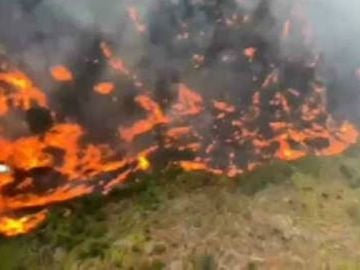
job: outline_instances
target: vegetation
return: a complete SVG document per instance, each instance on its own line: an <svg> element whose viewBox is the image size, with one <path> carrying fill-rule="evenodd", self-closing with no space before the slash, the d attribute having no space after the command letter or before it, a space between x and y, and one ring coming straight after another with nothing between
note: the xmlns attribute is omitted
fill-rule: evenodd
<svg viewBox="0 0 360 270"><path fill-rule="evenodd" d="M26 269L150 269L202 269L253 269L360 269L360 169L360 151L354 149L340 157L330 158L311 157L291 163L275 162L235 180L212 176L206 173L188 173L173 169L144 175L125 188L118 190L106 197L95 195L52 208L48 223L32 234L12 239L0 239L0 254L1 270Z"/></svg>

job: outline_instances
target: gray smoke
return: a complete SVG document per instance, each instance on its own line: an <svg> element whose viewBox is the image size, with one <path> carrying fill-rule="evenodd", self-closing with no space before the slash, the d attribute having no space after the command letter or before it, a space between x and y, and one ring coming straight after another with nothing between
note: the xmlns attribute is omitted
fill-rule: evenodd
<svg viewBox="0 0 360 270"><path fill-rule="evenodd" d="M116 50L131 68L137 68L139 72L152 86L156 86L157 74L167 70L176 69L183 79L187 79L196 86L205 85L208 93L212 94L220 89L253 87L251 80L241 71L241 47L266 44L270 54L277 55L277 58L305 61L314 53L321 53L323 62L316 71L318 76L333 89L341 91L344 95L335 95L334 102L339 103L336 110L345 112L343 104L349 102L354 103L347 108L356 107L359 84L354 78L354 72L360 65L360 35L359 20L360 2L355 0L344 1L330 0L274 0L270 1L252 0L219 1L213 0L146 0L138 1L126 0L122 1L116 0L46 0L0 1L0 40L12 58L28 67L39 82L47 85L46 90L55 87L45 74L51 65L72 63L94 40L92 33L99 33L111 40ZM253 16L264 15L259 12L263 6L268 6L271 18L267 15L251 29L253 37L249 39L248 34L234 35L229 34L223 35L221 29L209 17L213 16L211 9L205 9L217 5L220 12L226 15L236 11ZM277 37L287 19L297 17L295 5L301 6L301 13L313 28L312 41L304 44L299 36L291 36L285 41L279 41ZM144 36L136 32L126 10L129 5L136 6L149 31ZM213 57L212 62L194 75L190 59L193 54L205 54L209 52L209 58ZM192 37L187 40L178 40L175 33L182 29L181 21L194 26L189 30ZM251 65L252 71L260 75L267 71L262 62ZM270 64L274 60L265 55L264 59ZM159 6L165 6L164 10L159 11ZM261 39L261 43L250 41ZM105 77L109 71L104 70Z"/></svg>

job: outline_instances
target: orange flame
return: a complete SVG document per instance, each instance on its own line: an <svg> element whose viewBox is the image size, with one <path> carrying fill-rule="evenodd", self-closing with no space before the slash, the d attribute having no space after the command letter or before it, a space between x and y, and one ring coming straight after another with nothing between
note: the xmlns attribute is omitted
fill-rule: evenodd
<svg viewBox="0 0 360 270"><path fill-rule="evenodd" d="M0 95L2 102L3 107L1 107L2 114L6 114L10 108L8 105L10 102L14 107L23 109L24 110L28 110L33 103L37 104L43 107L47 107L47 100L45 94L41 90L37 88L31 80L22 72L18 70L13 70L15 71L0 73L0 81L6 82L13 87L11 93L6 94L1 87Z"/></svg>
<svg viewBox="0 0 360 270"><path fill-rule="evenodd" d="M202 97L197 93L193 90L186 86L185 84L181 83L180 85L179 83L178 96L178 101L173 107L177 112L180 115L195 115L200 113L203 109L202 105L203 103Z"/></svg>
<svg viewBox="0 0 360 270"><path fill-rule="evenodd" d="M244 52L243 52L246 57L250 60L253 60L256 54L257 50L257 49L253 47L251 47L244 49Z"/></svg>
<svg viewBox="0 0 360 270"><path fill-rule="evenodd" d="M145 171L150 168L150 163L148 159L144 156L140 156L138 159L139 164L139 168L144 171Z"/></svg>
<svg viewBox="0 0 360 270"><path fill-rule="evenodd" d="M4 216L0 217L0 234L2 234L6 236L14 236L27 233L37 227L45 221L47 216L46 211L42 211L40 212L35 214L24 216L20 218L12 218Z"/></svg>
<svg viewBox="0 0 360 270"><path fill-rule="evenodd" d="M155 102L149 97L145 95L141 95L136 97L135 101L143 108L149 113L147 119L137 121L133 126L128 127L124 128L120 128L119 131L121 138L128 142L132 141L136 137L149 131L157 125L162 124L168 123L169 119L164 115L159 105Z"/></svg>
<svg viewBox="0 0 360 270"><path fill-rule="evenodd" d="M103 42L101 42L100 46L102 51L104 55L108 60L111 67L116 70L125 75L129 75L130 72L129 71L125 65L123 60L119 57L116 57L111 48L107 43Z"/></svg>
<svg viewBox="0 0 360 270"><path fill-rule="evenodd" d="M109 82L103 82L96 85L95 84L94 91L96 92L103 95L107 95L113 92L115 87L113 83Z"/></svg>
<svg viewBox="0 0 360 270"><path fill-rule="evenodd" d="M66 67L62 65L60 65L52 67L50 71L52 76L56 81L63 82L71 81L73 80L73 76L71 71Z"/></svg>

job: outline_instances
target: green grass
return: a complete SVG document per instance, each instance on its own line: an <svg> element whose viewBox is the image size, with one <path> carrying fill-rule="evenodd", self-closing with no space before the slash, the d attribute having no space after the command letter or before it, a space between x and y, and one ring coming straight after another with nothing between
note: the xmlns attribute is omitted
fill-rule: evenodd
<svg viewBox="0 0 360 270"><path fill-rule="evenodd" d="M13 239L0 239L0 270L33 269L78 269L74 265L81 265L83 269L164 269L169 262L168 257L173 251L186 244L166 238L173 226L189 226L199 233L206 235L213 225L220 224L222 233L231 235L236 238L242 232L234 227L238 221L244 228L254 226L250 235L256 235L256 231L269 230L269 237L262 236L258 239L269 239L275 237L270 226L262 228L256 220L257 213L284 216L289 214L292 221L302 229L317 232L327 226L330 233L333 228L352 228L360 246L360 231L356 231L360 223L360 208L357 199L360 194L360 157L358 152L352 150L340 157L330 158L309 157L295 162L273 162L251 173L246 174L235 180L224 177L217 177L204 173L195 173L183 172L178 169L170 169L166 171L155 171L150 175L144 174L125 189L116 190L108 196L94 195L74 201L52 209L47 223L37 231L29 235ZM324 260L330 261L337 267L329 269L358 269L359 258L343 254L336 257L331 249L323 251L318 248L319 255L315 252L311 264L322 265ZM187 257L186 269L217 269L218 254L214 251L194 251L192 256ZM244 267L251 269L261 269L263 263L255 263L250 260ZM279 236L292 234L275 228ZM303 249L295 244L291 247L294 251ZM243 247L251 250L253 243L249 239L248 246ZM223 224L222 215L231 221ZM281 200L287 196L286 203ZM282 240L291 238L287 236Z"/></svg>

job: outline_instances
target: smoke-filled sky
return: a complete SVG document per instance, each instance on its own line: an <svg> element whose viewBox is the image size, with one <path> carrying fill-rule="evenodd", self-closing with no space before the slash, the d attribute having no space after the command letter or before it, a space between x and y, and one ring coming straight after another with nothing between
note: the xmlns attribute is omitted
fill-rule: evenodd
<svg viewBox="0 0 360 270"><path fill-rule="evenodd" d="M97 33L111 41L128 64L135 67L145 61L150 61L142 75L149 80L153 87L156 83L156 74L162 70L170 70L175 67L182 77L194 81L193 74L187 74L187 59L185 62L183 55L189 55L203 52L217 46L218 40L226 39L225 46L217 58L212 60L212 64L197 73L196 78L202 78L202 84L208 84L208 92L219 91L216 89L235 87L240 79L245 88L251 83L232 66L231 60L236 54L236 46L247 44L246 36L223 37L214 22L209 21L206 12L199 7L205 4L209 6L219 4L214 0L159 0L155 1L107 0L46 0L20 0L16 1L0 1L0 42L15 61L26 66L40 84L47 85L46 89L52 88L51 81L44 74L50 65L71 63L90 47ZM338 91L343 91L345 97L338 98L340 103L359 102L352 96L358 91L358 83L350 80L360 65L360 57L358 51L360 47L360 24L359 20L360 2L355 0L344 1L330 0L274 0L270 1L252 0L225 1L220 5L222 14L230 14L235 8L249 14L260 11L264 3L270 3L268 18L251 30L266 43L271 52L281 58L287 58L301 61L305 59L313 52L321 52L324 63L317 71L320 78ZM305 48L296 37L291 36L286 42L280 41L273 34L280 29L287 18L296 18L310 24L311 28L307 34L311 40ZM190 31L200 29L202 33L189 41L173 42L172 37L173 27L180 27L179 23L183 18L194 26ZM135 32L128 17L127 6L136 7L144 24L150 29L143 36ZM255 71L262 68L253 64ZM166 6L163 11L159 10L159 6ZM232 67L226 66L226 62Z"/></svg>
<svg viewBox="0 0 360 270"><path fill-rule="evenodd" d="M75 46L70 39L76 40L78 29L96 30L119 37L121 33L130 35L130 31L126 31L127 24L126 15L126 6L133 5L137 7L145 21L151 21L151 14L159 1L129 1L106 0L102 1L90 0L80 0L76 1L64 0L50 0L46 1L27 0L5 1L0 2L1 22L0 35L2 42L16 49L31 50L31 44L38 35L44 35L45 42L54 47L53 54L69 54L70 47ZM276 21L281 22L290 15L289 6L296 2L300 2L316 33L316 45L327 54L329 58L337 58L342 54L347 55L351 52L354 59L358 58L355 53L359 46L359 20L360 2L355 0L346 1L328 0L305 0L301 1L283 0L265 1L271 3L271 11ZM239 8L250 11L254 11L261 1L257 0L235 0ZM180 14L185 2L201 3L214 1L191 0L187 1L179 0L163 0L173 6ZM197 22L206 23L203 12L195 12ZM62 39L55 39L57 35Z"/></svg>

